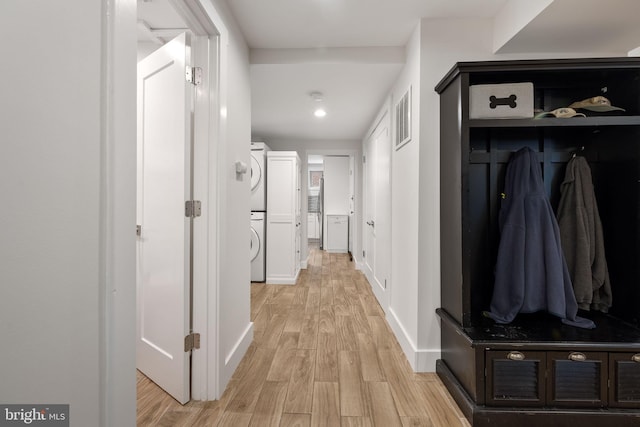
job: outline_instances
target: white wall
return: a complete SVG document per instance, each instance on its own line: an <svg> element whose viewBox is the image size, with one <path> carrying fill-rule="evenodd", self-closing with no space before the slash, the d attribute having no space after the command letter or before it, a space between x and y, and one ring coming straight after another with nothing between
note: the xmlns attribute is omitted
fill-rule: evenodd
<svg viewBox="0 0 640 427"><path fill-rule="evenodd" d="M72 425L135 425L135 221L135 115L136 1L118 0L107 4L98 0L70 0L63 8L48 1L29 2L2 2L0 14L1 51L20 67L3 67L0 73L2 143L0 147L0 186L5 208L0 211L0 254L3 266L0 273L3 292L0 302L0 361L0 403L70 403ZM226 224L220 238L225 255L220 258L220 323L225 325L220 336L221 363L220 380L228 379L244 353L242 344L250 341L248 236L249 224L249 183L236 177L232 167L237 159L249 162L250 108L247 46L226 10L226 2L216 4L229 28L225 93L229 99L223 137L220 141L222 175L228 187L217 208ZM38 30L25 32L25 26Z"/></svg>
<svg viewBox="0 0 640 427"><path fill-rule="evenodd" d="M493 51L496 52L510 40L555 0L540 0L533 2L529 0L510 0L504 6L495 18L493 30Z"/></svg>
<svg viewBox="0 0 640 427"><path fill-rule="evenodd" d="M135 369L133 353L135 334L135 234L130 231L135 224L135 120L135 1L117 1L107 6L101 0L69 0L63 7L50 1L38 0L31 2L3 2L0 8L1 52L15 65L0 68L0 125L3 141L0 145L0 194L4 203L0 213L0 247L2 296L0 300L0 403L70 403L71 425L133 425L135 421ZM107 45L121 53L108 70L103 59L103 48ZM107 38L107 31L117 25L128 28L126 35ZM123 90L110 95L122 108L106 104L107 94L115 85ZM123 67L132 70L121 74Z"/></svg>
<svg viewBox="0 0 640 427"><path fill-rule="evenodd" d="M411 134L413 139L398 150L392 148L391 161L391 280L390 288L391 292L387 319L413 367L416 365L418 322L418 305L416 300L418 293L418 252L419 202L418 198L420 169L419 158L421 146L420 121L420 93L421 89L420 74L420 34L418 26L411 37L406 48L406 64L391 92L390 101L391 110L410 86L412 91L411 104L412 112ZM391 135L395 134L393 118ZM395 147L395 139L390 143Z"/></svg>
<svg viewBox="0 0 640 427"><path fill-rule="evenodd" d="M249 51L242 35L224 0L211 0L224 22L228 35L223 42L223 64L224 68L221 72L223 99L227 103L221 107L227 111L222 116L221 128L223 133L218 153L219 157L220 203L218 210L220 217L218 266L219 270L218 318L219 330L219 395L221 394L244 354L253 337L252 323L250 321L250 262L248 252L250 221L250 178L248 174L237 175L235 171L235 161L242 161L246 164L250 164L251 118L249 68Z"/></svg>
<svg viewBox="0 0 640 427"><path fill-rule="evenodd" d="M139 62L146 57L157 50L161 46L153 42L137 42L137 61Z"/></svg>
<svg viewBox="0 0 640 427"><path fill-rule="evenodd" d="M349 215L349 210L350 188L349 184L350 178L350 160L348 156L324 156L324 192L325 214L342 214Z"/></svg>
<svg viewBox="0 0 640 427"><path fill-rule="evenodd" d="M419 327L415 338L418 354L414 368L421 371L434 371L436 361L440 356L440 326L435 311L440 305L440 272L439 151L439 97L433 88L457 61L492 59L493 21L485 19L458 19L456 20L421 20L421 70L420 75L422 90L420 96L421 109L424 113L420 117L420 164L419 195L418 274L419 280L416 298L419 309L417 313L417 323Z"/></svg>
<svg viewBox="0 0 640 427"><path fill-rule="evenodd" d="M327 239L329 228L327 215L336 215L334 214L346 215L350 215L350 202L351 192L350 158L347 156L324 156L324 208L323 227L325 239L323 243L325 249L327 249Z"/></svg>
<svg viewBox="0 0 640 427"><path fill-rule="evenodd" d="M265 141L271 149L282 151L297 151L302 161L302 191L301 200L306 201L308 194L308 165L306 161L309 154L328 155L342 155L353 156L355 160L355 222L353 233L354 246L353 255L357 268L361 266L361 259L358 255L362 253L361 234L362 212L362 151L361 142L356 140L309 140L303 141L295 140ZM308 254L308 239L302 239L301 248L302 267L306 269ZM302 210L302 218L307 218L307 205L303 201ZM302 235L307 236L307 223L303 221ZM253 140L261 140L258 136L254 136Z"/></svg>
<svg viewBox="0 0 640 427"><path fill-rule="evenodd" d="M578 57L582 55L574 53L493 55L494 25L492 19L422 19L406 46L406 63L382 108L381 115L391 104L391 109L410 85L412 89L412 141L392 153L391 204L392 214L391 296L387 318L412 367L417 371L433 371L440 354L440 325L434 310L440 306L439 179L439 98L434 89L437 84L456 62L505 59ZM612 55L605 52L600 56Z"/></svg>

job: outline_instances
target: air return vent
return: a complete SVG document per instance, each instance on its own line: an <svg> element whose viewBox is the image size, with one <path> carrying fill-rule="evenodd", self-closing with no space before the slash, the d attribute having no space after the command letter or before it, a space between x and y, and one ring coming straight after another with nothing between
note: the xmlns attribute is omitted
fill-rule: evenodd
<svg viewBox="0 0 640 427"><path fill-rule="evenodd" d="M411 140L411 86L410 86L396 105L395 110L396 123L395 142L395 146L396 150L403 146Z"/></svg>

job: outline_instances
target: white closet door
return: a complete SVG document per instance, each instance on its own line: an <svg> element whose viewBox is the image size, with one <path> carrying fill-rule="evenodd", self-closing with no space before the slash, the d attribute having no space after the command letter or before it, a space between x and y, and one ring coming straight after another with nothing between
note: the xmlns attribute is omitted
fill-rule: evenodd
<svg viewBox="0 0 640 427"><path fill-rule="evenodd" d="M190 198L191 184L191 157L190 114L192 86L184 77L190 54L187 36L183 34L165 45L138 64L138 143L139 147L138 220L142 230L138 241L137 338L137 368L181 403L190 401L190 353L184 349L185 336L189 334L190 298L190 219L185 217L185 201Z"/></svg>

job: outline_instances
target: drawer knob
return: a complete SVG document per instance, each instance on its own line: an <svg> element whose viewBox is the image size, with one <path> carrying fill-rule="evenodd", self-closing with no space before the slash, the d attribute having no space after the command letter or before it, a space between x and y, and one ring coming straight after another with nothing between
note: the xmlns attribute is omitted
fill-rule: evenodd
<svg viewBox="0 0 640 427"><path fill-rule="evenodd" d="M577 352L573 352L569 354L569 360L581 362L582 362L588 359L587 358L585 354Z"/></svg>
<svg viewBox="0 0 640 427"><path fill-rule="evenodd" d="M640 363L640 353L633 355L631 359L633 361L637 363Z"/></svg>
<svg viewBox="0 0 640 427"><path fill-rule="evenodd" d="M508 353L507 358L514 361L521 361L525 359L525 355L523 353L515 351L513 351Z"/></svg>

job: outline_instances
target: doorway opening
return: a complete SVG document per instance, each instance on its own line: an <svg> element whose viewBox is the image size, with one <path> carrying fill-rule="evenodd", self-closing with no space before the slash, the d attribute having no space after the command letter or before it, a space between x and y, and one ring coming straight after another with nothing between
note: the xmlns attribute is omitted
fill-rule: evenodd
<svg viewBox="0 0 640 427"><path fill-rule="evenodd" d="M307 153L306 170L307 168L307 191L307 254L313 248L318 248L330 252L352 254L354 245L355 227L355 158L354 154L318 153Z"/></svg>
<svg viewBox="0 0 640 427"><path fill-rule="evenodd" d="M214 400L221 394L217 374L218 359L216 319L217 315L217 269L218 245L216 207L220 183L216 180L218 165L219 105L221 34L213 24L210 11L205 11L199 1L155 0L137 3L138 21L138 64L165 48L169 57L178 53L169 47L178 37L187 39L186 48L181 54L186 60L174 77L181 80L177 86L188 86L190 93L183 103L163 120L162 111L155 116L156 122L184 122L185 130L180 132L186 140L173 147L175 155L167 156L160 153L155 159L149 154L153 151L140 145L147 134L155 128L146 121L143 129L140 119L142 99L147 99L139 95L138 178L151 179L142 171L159 168L164 172L177 169L185 184L176 189L177 194L171 208L174 213L174 229L182 229L180 242L161 249L160 259L170 251L181 266L173 284L164 283L170 292L159 292L156 299L147 298L148 292L140 286L151 277L168 277L153 272L143 263L142 248L150 242L153 230L144 223L150 209L158 209L158 205L141 200L141 187L139 183L138 215L137 310L137 345L152 349L156 359L187 358L180 366L166 369L182 371L167 376L151 377L155 382L181 403L191 400ZM152 312L156 311L160 320L178 299L167 297L172 292L182 298L177 316L180 324L169 342L164 342L166 327L157 332L155 342L150 337L154 328ZM166 175L155 175L158 199L162 200L169 195L161 191L166 186ZM158 104L168 96L165 82L156 86L157 94L150 102ZM136 366L155 364L148 359L142 360L139 348ZM156 263L157 268L166 268L162 263ZM141 334L143 323L146 335ZM159 289L156 283L149 287Z"/></svg>
<svg viewBox="0 0 640 427"><path fill-rule="evenodd" d="M366 140L364 146L364 169L363 173L364 189L364 198L363 209L364 219L363 242L363 270L382 308L386 311L390 302L391 246L391 146L389 114L385 112L371 134Z"/></svg>

